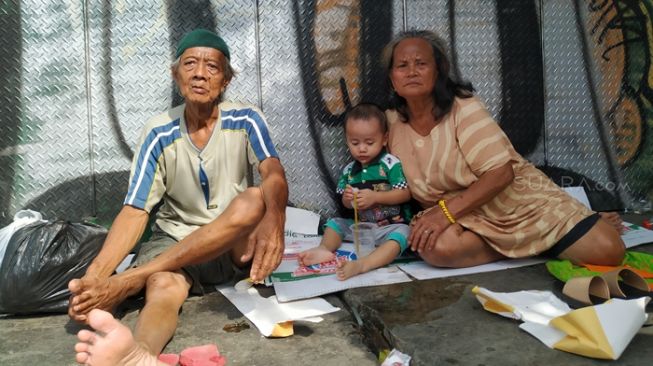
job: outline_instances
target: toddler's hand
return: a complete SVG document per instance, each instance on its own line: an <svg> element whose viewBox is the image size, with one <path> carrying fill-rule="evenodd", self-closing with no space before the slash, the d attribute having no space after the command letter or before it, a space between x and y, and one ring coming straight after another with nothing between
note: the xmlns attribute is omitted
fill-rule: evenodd
<svg viewBox="0 0 653 366"><path fill-rule="evenodd" d="M349 185L347 185L343 194L343 200L348 202L352 202L354 199L354 188Z"/></svg>
<svg viewBox="0 0 653 366"><path fill-rule="evenodd" d="M368 209L376 205L376 192L372 190L368 189L358 190L357 195L357 200L356 202L359 209Z"/></svg>

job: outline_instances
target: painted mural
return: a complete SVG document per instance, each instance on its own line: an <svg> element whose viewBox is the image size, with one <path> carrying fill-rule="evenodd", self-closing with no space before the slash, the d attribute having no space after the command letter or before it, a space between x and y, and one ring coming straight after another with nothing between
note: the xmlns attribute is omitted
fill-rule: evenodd
<svg viewBox="0 0 653 366"><path fill-rule="evenodd" d="M652 199L653 175L653 148L651 144L653 121L653 67L652 63L653 39L652 19L653 3L649 1L591 1L587 6L589 15L585 26L588 34L588 58L598 64L598 75L611 75L618 83L597 82L595 86L603 101L601 111L608 133L614 142L612 146L618 166L627 178L628 189L644 198ZM607 78L595 78L602 81Z"/></svg>
<svg viewBox="0 0 653 366"><path fill-rule="evenodd" d="M108 226L123 201L131 158L140 127L147 118L181 102L168 73L174 46L184 33L196 27L215 29L230 45L237 74L226 97L259 106L264 111L288 174L291 204L328 216L340 209L333 193L336 176L348 157L340 128L347 107L364 100L386 105L387 77L379 62L382 47L396 34L406 28L427 28L439 33L448 41L456 77L471 81L517 149L562 185L584 185L596 210L649 209L653 193L652 95L653 1L510 1L345 0L261 1L89 1L86 7L75 2L59 0L1 2L0 24L5 29L0 50L2 65L0 157L0 226L9 223L16 211L27 207L43 212L45 217L72 220L93 219Z"/></svg>

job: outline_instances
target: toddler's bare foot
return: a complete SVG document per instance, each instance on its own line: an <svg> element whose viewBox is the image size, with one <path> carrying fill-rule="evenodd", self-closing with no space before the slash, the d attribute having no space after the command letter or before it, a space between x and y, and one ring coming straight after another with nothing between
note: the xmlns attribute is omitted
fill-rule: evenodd
<svg viewBox="0 0 653 366"><path fill-rule="evenodd" d="M305 266L330 261L336 258L336 254L321 246L316 247L299 253L298 258L299 264Z"/></svg>
<svg viewBox="0 0 653 366"><path fill-rule="evenodd" d="M359 274L363 272L363 264L359 259L354 261L341 261L338 263L336 273L338 280L345 280L349 278Z"/></svg>
<svg viewBox="0 0 653 366"><path fill-rule="evenodd" d="M137 344L129 328L122 324L106 311L95 309L88 313L88 319L90 326L96 331L80 330L77 335L79 341L75 346L76 355L75 359L80 364L96 366L167 366Z"/></svg>

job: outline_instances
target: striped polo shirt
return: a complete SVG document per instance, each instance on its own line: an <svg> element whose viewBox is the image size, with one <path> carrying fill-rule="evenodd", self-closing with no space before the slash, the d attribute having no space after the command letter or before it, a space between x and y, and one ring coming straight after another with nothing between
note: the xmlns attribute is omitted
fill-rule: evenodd
<svg viewBox="0 0 653 366"><path fill-rule="evenodd" d="M408 185L402 169L402 165L399 159L383 150L374 160L364 167L359 161L350 162L343 170L338 182L336 193L342 196L347 185L351 186L358 189L369 189L375 191L388 191L396 189L408 189ZM410 204L406 203L398 205L377 205L369 209L359 211L360 220L364 222L374 222L381 226L389 224L404 223L409 223L411 216Z"/></svg>
<svg viewBox="0 0 653 366"><path fill-rule="evenodd" d="M268 127L263 115L256 107L230 102L223 102L218 105L220 115L206 146L200 150L191 141L184 117L185 103L151 119L145 126L132 164L128 191L124 204L150 212L161 201L156 222L162 230L179 240L201 226L211 221L224 211L233 198L253 184L253 168L266 158L279 158L271 139Z"/></svg>

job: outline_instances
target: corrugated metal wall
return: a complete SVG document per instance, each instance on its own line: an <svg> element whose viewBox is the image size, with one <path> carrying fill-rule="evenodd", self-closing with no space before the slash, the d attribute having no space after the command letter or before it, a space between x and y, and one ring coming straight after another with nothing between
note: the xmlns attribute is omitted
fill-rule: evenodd
<svg viewBox="0 0 653 366"><path fill-rule="evenodd" d="M29 0L2 3L0 26L5 29L0 56L3 84L0 93L2 107L0 143L0 224L7 224L17 210L28 207L42 211L47 218L58 217L73 220L94 216L108 223L120 207L125 191L133 148L145 119L181 102L172 85L169 68L174 47L184 33L196 27L215 29L231 46L233 64L239 72L227 91L227 98L257 105L265 112L288 175L292 204L330 216L337 210L332 191L339 171L348 159L340 125L346 105L364 100L385 103L386 75L378 63L382 46L404 28L423 28L437 31L449 42L456 73L472 83L520 152L563 184L583 184L592 189L589 196L598 209L646 208L652 187L651 146L644 144L651 96L648 78L650 59L650 0L633 9L625 2L496 0L402 0L388 1L348 0L135 1L86 1Z"/></svg>

